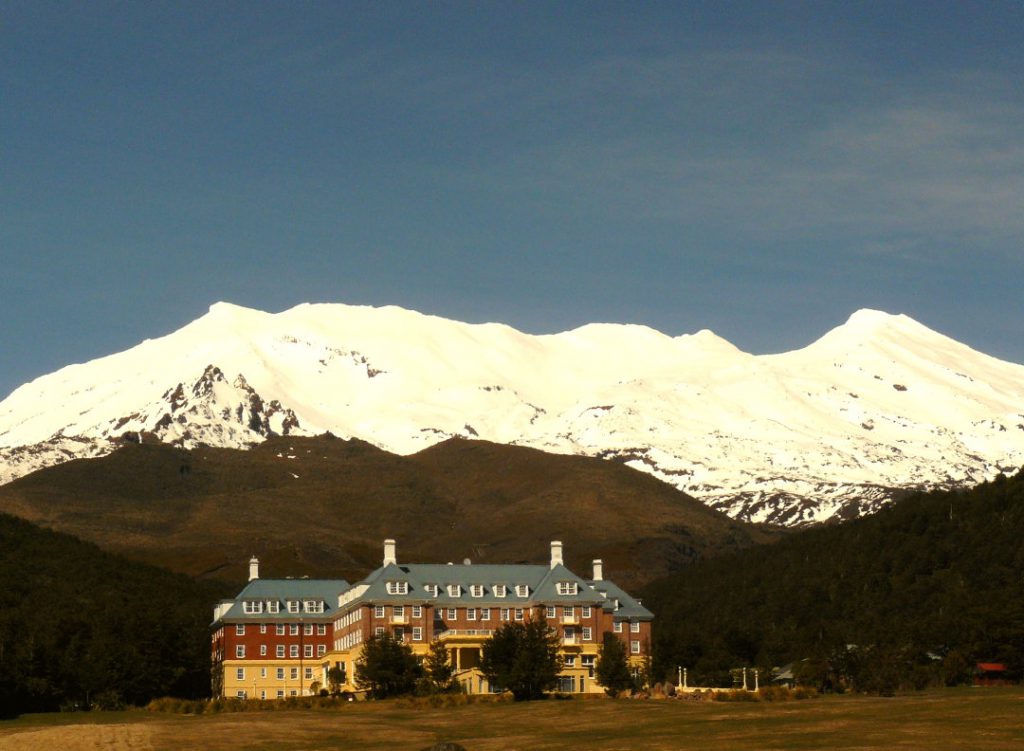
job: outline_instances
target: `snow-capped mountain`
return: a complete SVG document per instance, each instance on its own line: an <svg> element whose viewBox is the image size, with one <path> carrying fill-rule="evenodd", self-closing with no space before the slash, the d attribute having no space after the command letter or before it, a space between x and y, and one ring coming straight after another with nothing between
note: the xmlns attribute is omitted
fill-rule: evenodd
<svg viewBox="0 0 1024 751"><path fill-rule="evenodd" d="M306 304L275 315L219 302L203 317L173 333L113 355L63 369L22 386L0 404L0 481L5 482L38 468L80 456L97 456L146 434L181 445L249 446L272 434L332 434L361 438L393 452L410 454L454 435L619 460L652 474L739 519L794 524L858 515L890 500L895 489L965 485L1024 465L1024 366L991 358L903 316L863 310L806 348L778 355L751 356L706 330L673 338L639 325L591 324L562 334L533 336L499 324L466 324L396 308Z"/></svg>

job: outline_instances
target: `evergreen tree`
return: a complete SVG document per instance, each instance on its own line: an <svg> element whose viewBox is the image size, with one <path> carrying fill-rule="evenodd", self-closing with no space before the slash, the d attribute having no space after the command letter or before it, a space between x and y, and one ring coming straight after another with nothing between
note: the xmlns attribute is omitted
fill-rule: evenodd
<svg viewBox="0 0 1024 751"><path fill-rule="evenodd" d="M424 662L426 687L428 693L440 693L457 691L459 687L454 678L454 669L450 661L448 652L442 642L436 641L431 644L429 652Z"/></svg>
<svg viewBox="0 0 1024 751"><path fill-rule="evenodd" d="M382 698L411 693L424 670L409 646L386 633L381 635L374 635L364 643L361 657L356 662L355 682L358 688L368 691L373 698Z"/></svg>
<svg viewBox="0 0 1024 751"><path fill-rule="evenodd" d="M543 618L526 623L506 623L484 644L480 669L491 685L511 691L517 701L542 698L545 692L556 688L562 664L559 655L559 640L556 632L548 626L547 621Z"/></svg>
<svg viewBox="0 0 1024 751"><path fill-rule="evenodd" d="M620 692L634 687L634 681L628 666L626 649L623 641L610 632L605 632L595 668L595 676L597 680L604 688L608 695L614 697Z"/></svg>

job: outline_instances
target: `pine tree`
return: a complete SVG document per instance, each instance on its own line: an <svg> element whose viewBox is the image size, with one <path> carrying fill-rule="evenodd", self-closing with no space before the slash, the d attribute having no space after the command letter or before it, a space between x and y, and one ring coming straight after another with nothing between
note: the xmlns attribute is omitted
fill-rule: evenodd
<svg viewBox="0 0 1024 751"><path fill-rule="evenodd" d="M634 686L634 681L629 669L625 645L623 641L610 632L605 632L599 653L595 671L596 679L604 688L608 695L614 697L620 692Z"/></svg>
<svg viewBox="0 0 1024 751"><path fill-rule="evenodd" d="M454 678L454 670L449 658L448 651L441 641L436 641L431 644L429 652L424 662L425 678L429 685L429 692L434 693L443 693L458 690L458 685Z"/></svg>
<svg viewBox="0 0 1024 751"><path fill-rule="evenodd" d="M373 698L379 698L412 693L417 681L422 674L423 669L410 647L386 633L373 636L364 643L362 654L356 664L356 684L360 689L367 690Z"/></svg>
<svg viewBox="0 0 1024 751"><path fill-rule="evenodd" d="M499 628L484 645L480 668L491 685L511 691L517 701L542 698L545 692L556 688L562 664L559 655L559 640L556 632L549 627L544 618L524 624L508 623Z"/></svg>

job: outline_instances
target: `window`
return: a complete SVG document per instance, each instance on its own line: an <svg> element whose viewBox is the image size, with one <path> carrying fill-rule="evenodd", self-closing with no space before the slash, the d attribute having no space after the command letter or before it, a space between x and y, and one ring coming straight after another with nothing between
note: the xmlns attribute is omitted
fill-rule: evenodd
<svg viewBox="0 0 1024 751"><path fill-rule="evenodd" d="M267 632L267 624L260 624L259 629L259 633L262 634L266 634Z"/></svg>
<svg viewBox="0 0 1024 751"><path fill-rule="evenodd" d="M484 592L484 587L479 584L474 584L470 586L470 593L472 597L478 598L483 596Z"/></svg>
<svg viewBox="0 0 1024 751"><path fill-rule="evenodd" d="M387 593L391 595L403 595L408 594L408 581L388 581L386 584Z"/></svg>
<svg viewBox="0 0 1024 751"><path fill-rule="evenodd" d="M491 608L482 608L480 612L480 619L484 621L489 621L491 618Z"/></svg>
<svg viewBox="0 0 1024 751"><path fill-rule="evenodd" d="M640 654L640 640L632 640L630 643L630 650L632 654Z"/></svg>
<svg viewBox="0 0 1024 751"><path fill-rule="evenodd" d="M245 658L246 654L246 649L245 645L236 645L236 658Z"/></svg>
<svg viewBox="0 0 1024 751"><path fill-rule="evenodd" d="M568 581L561 581L556 583L556 590L559 595L574 595L578 594L578 586L576 582Z"/></svg>
<svg viewBox="0 0 1024 751"><path fill-rule="evenodd" d="M582 667L589 668L594 667L595 663L595 655L581 655L581 661Z"/></svg>
<svg viewBox="0 0 1024 751"><path fill-rule="evenodd" d="M321 657L325 655L326 651L326 645L320 644L322 645L317 645L317 657Z"/></svg>
<svg viewBox="0 0 1024 751"><path fill-rule="evenodd" d="M322 635L320 636L326 635L326 628L327 628L326 624L318 624L317 627L317 635Z"/></svg>
<svg viewBox="0 0 1024 751"><path fill-rule="evenodd" d="M517 621L524 621L524 610L521 608L516 608L514 611L514 619Z"/></svg>
<svg viewBox="0 0 1024 751"><path fill-rule="evenodd" d="M263 612L263 605L262 601L243 601L243 612L247 614L258 614Z"/></svg>
<svg viewBox="0 0 1024 751"><path fill-rule="evenodd" d="M575 668L576 664L576 655L567 655L563 658L564 666L568 668Z"/></svg>
<svg viewBox="0 0 1024 751"><path fill-rule="evenodd" d="M297 680L299 673L299 669L296 667L292 667L290 670L290 680Z"/></svg>
<svg viewBox="0 0 1024 751"><path fill-rule="evenodd" d="M305 670L304 675L305 679L309 680L313 678L313 668L310 667L306 667Z"/></svg>
<svg viewBox="0 0 1024 751"><path fill-rule="evenodd" d="M402 642L404 641L405 631L403 628L399 627L393 630L393 637L395 641Z"/></svg>
<svg viewBox="0 0 1024 751"><path fill-rule="evenodd" d="M245 668L237 668L236 673L236 679L241 681L245 679Z"/></svg>
<svg viewBox="0 0 1024 751"><path fill-rule="evenodd" d="M582 618L592 618L592 606L582 606Z"/></svg>
<svg viewBox="0 0 1024 751"><path fill-rule="evenodd" d="M500 621L508 621L510 618L510 608L500 608Z"/></svg>
<svg viewBox="0 0 1024 751"><path fill-rule="evenodd" d="M413 641L422 641L422 631L423 633L422 627L413 627L412 631L412 635Z"/></svg>
<svg viewBox="0 0 1024 751"><path fill-rule="evenodd" d="M507 591L506 585L502 584L497 584L492 586L492 592L495 597L502 598L506 597Z"/></svg>
<svg viewBox="0 0 1024 751"><path fill-rule="evenodd" d="M563 693L571 693L575 692L575 676L559 676L559 691Z"/></svg>
<svg viewBox="0 0 1024 751"><path fill-rule="evenodd" d="M236 693L236 698L244 700L247 699L247 692L244 690L238 690Z"/></svg>
<svg viewBox="0 0 1024 751"><path fill-rule="evenodd" d="M290 613L299 613L299 602L296 600L287 600L287 611Z"/></svg>
<svg viewBox="0 0 1024 751"><path fill-rule="evenodd" d="M585 641L592 641L592 627L582 627L582 639Z"/></svg>
<svg viewBox="0 0 1024 751"><path fill-rule="evenodd" d="M280 636L285 634L285 624L276 624L276 634Z"/></svg>
<svg viewBox="0 0 1024 751"><path fill-rule="evenodd" d="M266 690L261 690L260 693L260 699L264 701L267 697L266 696Z"/></svg>
<svg viewBox="0 0 1024 751"><path fill-rule="evenodd" d="M374 629L375 636L379 637L384 635L385 631L384 627L380 626L379 626Z"/></svg>
<svg viewBox="0 0 1024 751"><path fill-rule="evenodd" d="M393 609L393 618L405 618L405 606L393 606L392 611Z"/></svg>
<svg viewBox="0 0 1024 751"><path fill-rule="evenodd" d="M556 606L546 606L546 619L556 619Z"/></svg>
<svg viewBox="0 0 1024 751"><path fill-rule="evenodd" d="M236 635L245 635L245 624L236 624Z"/></svg>
<svg viewBox="0 0 1024 751"><path fill-rule="evenodd" d="M280 680L284 680L285 676L285 669L283 668L277 668L276 675L277 679Z"/></svg>
<svg viewBox="0 0 1024 751"><path fill-rule="evenodd" d="M570 618L574 617L575 613L573 606L563 606L563 618Z"/></svg>
<svg viewBox="0 0 1024 751"><path fill-rule="evenodd" d="M290 645L289 650L289 656L292 658L297 658L299 655L299 645Z"/></svg>
<svg viewBox="0 0 1024 751"><path fill-rule="evenodd" d="M267 654L267 645L265 644L261 644L260 647L260 656L266 656Z"/></svg>
<svg viewBox="0 0 1024 751"><path fill-rule="evenodd" d="M302 655L306 658L310 658L313 657L313 645L305 644L303 650L304 654Z"/></svg>
<svg viewBox="0 0 1024 751"><path fill-rule="evenodd" d="M304 624L303 631L304 635L310 636L313 635L313 624Z"/></svg>
<svg viewBox="0 0 1024 751"><path fill-rule="evenodd" d="M299 624L289 624L289 633L294 636L299 634Z"/></svg>
<svg viewBox="0 0 1024 751"><path fill-rule="evenodd" d="M374 611L374 618L385 618L385 607L382 605L376 605Z"/></svg>
<svg viewBox="0 0 1024 751"><path fill-rule="evenodd" d="M529 596L529 589L528 585L522 584L516 584L515 587L515 592L516 596L521 598Z"/></svg>
<svg viewBox="0 0 1024 751"><path fill-rule="evenodd" d="M276 646L276 658L285 658L285 649L286 649L285 645L280 644Z"/></svg>
<svg viewBox="0 0 1024 751"><path fill-rule="evenodd" d="M477 620L477 608L468 608L466 612L467 612L467 620L472 621Z"/></svg>
<svg viewBox="0 0 1024 751"><path fill-rule="evenodd" d="M267 676L267 668L263 667L265 668L260 668L260 678L266 678Z"/></svg>
<svg viewBox="0 0 1024 751"><path fill-rule="evenodd" d="M452 597L457 598L461 596L461 585L453 584L449 584L447 587L448 596Z"/></svg>
<svg viewBox="0 0 1024 751"><path fill-rule="evenodd" d="M285 694L284 690L277 690L276 693L276 698L281 699L285 698Z"/></svg>
<svg viewBox="0 0 1024 751"><path fill-rule="evenodd" d="M324 609L324 603L320 600L306 600L304 603L304 608L307 613L322 613Z"/></svg>
<svg viewBox="0 0 1024 751"><path fill-rule="evenodd" d="M447 608L447 616L448 620L457 620L457 608Z"/></svg>
<svg viewBox="0 0 1024 751"><path fill-rule="evenodd" d="M412 608L412 618L422 618L422 606L418 605L414 605Z"/></svg>
<svg viewBox="0 0 1024 751"><path fill-rule="evenodd" d="M424 587L425 591L430 595L436 597L438 594L439 588L437 584L426 584Z"/></svg>
<svg viewBox="0 0 1024 751"><path fill-rule="evenodd" d="M640 622L636 621L630 622L630 633L640 633Z"/></svg>
<svg viewBox="0 0 1024 751"><path fill-rule="evenodd" d="M280 612L280 602L276 600L267 601L267 612L269 613L276 614Z"/></svg>
<svg viewBox="0 0 1024 751"><path fill-rule="evenodd" d="M613 629L614 633L622 633L622 625L623 625L621 621L615 621L613 625Z"/></svg>

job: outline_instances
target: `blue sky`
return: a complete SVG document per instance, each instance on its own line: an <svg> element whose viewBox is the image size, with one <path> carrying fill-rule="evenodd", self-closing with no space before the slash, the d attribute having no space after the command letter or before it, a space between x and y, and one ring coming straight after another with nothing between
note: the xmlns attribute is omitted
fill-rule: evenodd
<svg viewBox="0 0 1024 751"><path fill-rule="evenodd" d="M533 333L555 332L593 321L645 323L673 335L709 328L747 350L762 353L804 346L863 306L904 313L990 354L1024 363L1024 54L1024 2L425 3L0 2L0 397L43 372L119 350L180 327L221 299L274 312L308 301L398 305L461 320L501 321Z"/></svg>

